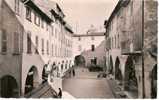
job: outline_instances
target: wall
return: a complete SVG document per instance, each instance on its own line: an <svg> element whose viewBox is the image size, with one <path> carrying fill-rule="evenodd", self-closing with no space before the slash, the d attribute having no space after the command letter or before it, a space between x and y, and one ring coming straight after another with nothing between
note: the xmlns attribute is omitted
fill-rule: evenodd
<svg viewBox="0 0 159 100"><path fill-rule="evenodd" d="M91 59L94 59L96 56L97 60L97 65L101 67L105 67L105 55L104 57L105 51L104 53L105 47L105 41L103 40L95 49L95 51L88 50L81 53L82 56L84 56L86 62L86 66L91 66Z"/></svg>
<svg viewBox="0 0 159 100"><path fill-rule="evenodd" d="M107 59L107 66L111 65L110 64L110 56L112 56L113 62L113 66L115 66L115 60L117 56L119 57L121 64L121 68L123 76L124 78L125 72L125 64L128 57L129 56L133 56L133 58L135 65L136 76L138 84L138 98L143 98L143 93L145 93L145 97L147 98L151 98L151 86L152 88L151 79L152 81L151 76L152 70L157 63L157 13L157 1L153 0L148 0L144 1L144 12L144 16L142 16L142 9L143 5L142 4L143 2L140 0L130 0L130 2L125 6L121 6L117 13L113 13L115 14L113 18L110 23L112 23L108 26L107 35L109 32L109 37L113 37L114 34L119 33L120 35L121 48L114 48L112 45L113 44L111 39L111 50L110 48L106 53ZM144 24L144 34L142 34L142 24L143 26ZM123 43L122 45L123 40L126 44L125 49L123 47ZM114 23L118 24L116 29L116 25L113 25L114 21L118 23ZM143 50L142 47L142 39L144 41ZM142 71L144 71L144 84L143 81L143 76ZM143 24L142 23L142 19L144 21ZM143 51L143 56L142 53L142 49ZM119 16L118 18L115 16ZM124 20L122 20L123 18L124 16ZM127 53L123 53L123 51L125 52ZM141 51L140 53L137 51ZM143 88L143 84L145 85ZM144 20L142 18L144 17ZM141 60L143 59L144 61ZM145 89L144 91L142 90Z"/></svg>
<svg viewBox="0 0 159 100"><path fill-rule="evenodd" d="M2 38L1 39L2 29L5 29L7 34L7 52L5 54L1 52L1 47L0 50L0 78L1 78L6 75L10 75L14 77L16 79L18 86L19 90L18 91L20 96L21 86L21 68L22 54L21 56L22 48L22 42L23 28L21 24L16 17L14 13L6 3L2 2L2 5L0 5L0 8L3 8L1 9L0 10L1 13L0 18L2 19L0 23L0 41ZM20 41L19 46L20 46L20 50L19 54L14 54L13 48L14 44L13 45L14 41L14 32L18 32L19 34Z"/></svg>
<svg viewBox="0 0 159 100"><path fill-rule="evenodd" d="M151 98L151 91L152 93L151 88L152 87L151 80L152 80L151 78L151 74L153 67L154 69L155 64L157 64L157 32L158 34L157 29L158 29L157 26L158 26L157 21L158 23L157 12L158 4L156 0L146 0L144 3L144 60L145 76L145 90L146 98Z"/></svg>
<svg viewBox="0 0 159 100"><path fill-rule="evenodd" d="M91 45L94 44L96 48L104 39L104 35L102 36L94 36L94 40L91 39L91 36L74 36L73 39L73 51L74 57L81 54L83 51L91 50ZM81 46L81 50L79 50L79 46ZM81 37L81 38L80 42L79 39L78 41L79 37Z"/></svg>

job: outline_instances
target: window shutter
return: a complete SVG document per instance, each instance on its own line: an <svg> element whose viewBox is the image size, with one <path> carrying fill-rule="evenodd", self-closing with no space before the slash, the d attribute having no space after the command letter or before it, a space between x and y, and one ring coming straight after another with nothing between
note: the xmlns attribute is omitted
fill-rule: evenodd
<svg viewBox="0 0 159 100"><path fill-rule="evenodd" d="M6 30L2 30L2 39L1 43L2 41L2 46L1 51L3 52L7 52L7 35Z"/></svg>
<svg viewBox="0 0 159 100"><path fill-rule="evenodd" d="M19 34L16 32L14 32L14 41L13 39L14 43L14 52L15 54L19 54L20 49L19 46Z"/></svg>

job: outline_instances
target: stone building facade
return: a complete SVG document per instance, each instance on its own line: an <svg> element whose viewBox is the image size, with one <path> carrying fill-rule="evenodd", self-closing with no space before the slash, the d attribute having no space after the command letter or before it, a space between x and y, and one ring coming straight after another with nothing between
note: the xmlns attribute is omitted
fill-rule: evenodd
<svg viewBox="0 0 159 100"><path fill-rule="evenodd" d="M65 16L62 10L57 3L53 2L49 0L44 0L46 1L40 0L1 0L0 3L0 97L18 97L23 96L30 92L34 89L38 88L47 78L47 76L50 71L55 74L53 78L58 77L62 77L67 70L73 65L72 40L73 32L71 28L64 19Z"/></svg>
<svg viewBox="0 0 159 100"><path fill-rule="evenodd" d="M90 50L84 51L80 54L85 58L85 64L87 67L91 67L95 65L95 66L102 67L104 70L105 66L105 55L104 57L105 53L104 51L105 49L105 41L104 40L97 46L96 46L94 51Z"/></svg>
<svg viewBox="0 0 159 100"><path fill-rule="evenodd" d="M74 58L78 57L80 55L84 57L85 62L85 66L91 66L93 64L98 65L102 67L104 67L104 62L105 56L103 56L104 54L105 42L103 42L104 40L104 32L92 32L88 34L75 34L73 38L74 38L73 49L74 47L73 51L74 51L73 55L74 53Z"/></svg>
<svg viewBox="0 0 159 100"><path fill-rule="evenodd" d="M106 59L107 71L108 73L113 75L115 79L119 81L122 84L123 88L127 94L134 98L155 98L157 94L157 1L155 0L119 0L119 1L108 20L106 22L105 20L106 36L105 34L106 42Z"/></svg>

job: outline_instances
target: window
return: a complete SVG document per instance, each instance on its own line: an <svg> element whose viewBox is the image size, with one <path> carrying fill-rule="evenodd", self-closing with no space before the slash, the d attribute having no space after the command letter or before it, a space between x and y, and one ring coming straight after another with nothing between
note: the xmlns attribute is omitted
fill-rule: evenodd
<svg viewBox="0 0 159 100"><path fill-rule="evenodd" d="M59 48L57 48L57 57L59 57Z"/></svg>
<svg viewBox="0 0 159 100"><path fill-rule="evenodd" d="M94 63L96 66L97 62L97 57L94 57Z"/></svg>
<svg viewBox="0 0 159 100"><path fill-rule="evenodd" d="M15 0L15 13L19 15L20 11L20 0Z"/></svg>
<svg viewBox="0 0 159 100"><path fill-rule="evenodd" d="M36 47L35 52L37 54L39 54L38 50L39 44L39 40L37 35L35 38Z"/></svg>
<svg viewBox="0 0 159 100"><path fill-rule="evenodd" d="M94 36L93 37L92 35L91 40L94 40Z"/></svg>
<svg viewBox="0 0 159 100"><path fill-rule="evenodd" d="M51 18L54 22L55 20L54 15L51 15Z"/></svg>
<svg viewBox="0 0 159 100"><path fill-rule="evenodd" d="M2 30L2 46L1 51L3 52L7 52L7 37L6 30Z"/></svg>
<svg viewBox="0 0 159 100"><path fill-rule="evenodd" d="M94 59L91 59L91 64L97 65L97 57L94 57Z"/></svg>
<svg viewBox="0 0 159 100"><path fill-rule="evenodd" d="M32 53L31 50L31 33L28 33L27 36L27 51L28 55L30 53Z"/></svg>
<svg viewBox="0 0 159 100"><path fill-rule="evenodd" d="M91 50L94 51L95 49L95 45L91 45Z"/></svg>
<svg viewBox="0 0 159 100"><path fill-rule="evenodd" d="M114 38L115 38L115 45L114 45L116 49L116 34Z"/></svg>
<svg viewBox="0 0 159 100"><path fill-rule="evenodd" d="M52 25L52 37L54 34L54 27Z"/></svg>
<svg viewBox="0 0 159 100"><path fill-rule="evenodd" d="M61 46L60 53L61 58L62 56L62 48Z"/></svg>
<svg viewBox="0 0 159 100"><path fill-rule="evenodd" d="M44 53L44 39L40 40L42 41L41 44L42 42L42 47L41 50L43 55Z"/></svg>
<svg viewBox="0 0 159 100"><path fill-rule="evenodd" d="M57 58L57 46L55 46L55 55Z"/></svg>
<svg viewBox="0 0 159 100"><path fill-rule="evenodd" d="M41 27L44 28L44 22L42 18L41 21Z"/></svg>
<svg viewBox="0 0 159 100"><path fill-rule="evenodd" d="M40 26L40 17L35 11L34 13L34 23L39 26Z"/></svg>
<svg viewBox="0 0 159 100"><path fill-rule="evenodd" d="M119 33L118 36L118 48L120 48L120 42Z"/></svg>
<svg viewBox="0 0 159 100"><path fill-rule="evenodd" d="M112 50L113 48L113 36L112 38Z"/></svg>
<svg viewBox="0 0 159 100"><path fill-rule="evenodd" d="M38 20L37 15L34 11L34 23L37 24L37 18Z"/></svg>
<svg viewBox="0 0 159 100"><path fill-rule="evenodd" d="M130 6L131 12L131 16L133 13L133 1L131 1L131 8Z"/></svg>
<svg viewBox="0 0 159 100"><path fill-rule="evenodd" d="M46 30L48 31L49 26L47 22L46 25Z"/></svg>
<svg viewBox="0 0 159 100"><path fill-rule="evenodd" d="M57 29L55 29L55 37L57 37Z"/></svg>
<svg viewBox="0 0 159 100"><path fill-rule="evenodd" d="M47 55L49 55L49 41L47 39Z"/></svg>
<svg viewBox="0 0 159 100"><path fill-rule="evenodd" d="M20 50L19 45L19 34L16 32L14 32L14 54L18 54Z"/></svg>
<svg viewBox="0 0 159 100"><path fill-rule="evenodd" d="M54 51L53 53L54 48L53 47L53 43L52 45L52 49L51 53L52 51L52 56L54 56Z"/></svg>
<svg viewBox="0 0 159 100"><path fill-rule="evenodd" d="M81 51L82 49L81 45L78 46L78 51Z"/></svg>
<svg viewBox="0 0 159 100"><path fill-rule="evenodd" d="M31 10L27 5L26 7L26 19L30 21L31 21Z"/></svg>

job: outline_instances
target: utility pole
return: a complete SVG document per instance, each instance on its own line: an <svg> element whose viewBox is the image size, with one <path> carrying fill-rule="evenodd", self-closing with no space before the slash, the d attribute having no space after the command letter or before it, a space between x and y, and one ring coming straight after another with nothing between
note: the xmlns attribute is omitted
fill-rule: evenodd
<svg viewBox="0 0 159 100"><path fill-rule="evenodd" d="M145 73L144 64L144 0L142 0L142 95L144 99L145 97L145 82L144 79L145 81L145 76L144 71Z"/></svg>

